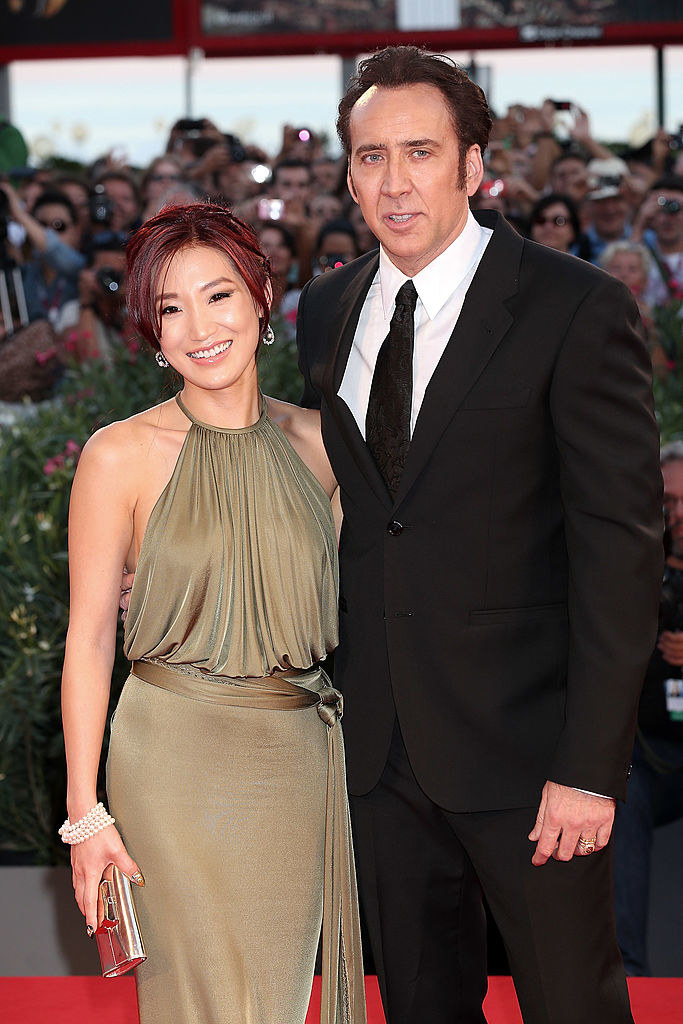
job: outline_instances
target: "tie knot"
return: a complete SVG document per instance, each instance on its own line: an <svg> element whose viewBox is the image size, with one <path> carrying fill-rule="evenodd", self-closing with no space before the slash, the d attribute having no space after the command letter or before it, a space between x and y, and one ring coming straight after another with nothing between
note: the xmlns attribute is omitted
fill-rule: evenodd
<svg viewBox="0 0 683 1024"><path fill-rule="evenodd" d="M416 306L418 295L412 280L407 280L398 291L396 296L395 303L397 309L400 307L407 309L413 314Z"/></svg>

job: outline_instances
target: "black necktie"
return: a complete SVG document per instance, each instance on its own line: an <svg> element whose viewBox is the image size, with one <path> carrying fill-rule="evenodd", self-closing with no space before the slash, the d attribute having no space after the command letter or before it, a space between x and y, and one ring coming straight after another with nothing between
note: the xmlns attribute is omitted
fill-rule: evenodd
<svg viewBox="0 0 683 1024"><path fill-rule="evenodd" d="M386 482L391 495L395 497L401 477L410 440L412 396L414 325L414 312L418 296L412 280L407 280L398 292L389 332L379 351L372 381L366 420L366 443Z"/></svg>

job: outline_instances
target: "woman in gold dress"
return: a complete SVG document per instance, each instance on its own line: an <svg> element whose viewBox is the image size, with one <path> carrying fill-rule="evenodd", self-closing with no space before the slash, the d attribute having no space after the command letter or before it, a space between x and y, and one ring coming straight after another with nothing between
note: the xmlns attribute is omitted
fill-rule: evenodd
<svg viewBox="0 0 683 1024"><path fill-rule="evenodd" d="M94 434L81 455L71 498L69 536L71 611L63 679L63 713L68 769L68 816L75 894L90 933L97 925L97 883L112 862L139 886L134 896L149 959L136 970L140 1024L304 1024L321 926L323 934L323 1021L327 1024L362 1024L366 1018L340 724L341 700L319 664L336 645L337 544L330 503L337 487L321 441L319 415L260 395L256 369L257 349L273 337L268 325L271 291L268 265L251 230L218 205L197 204L166 209L145 224L129 243L129 310L142 336L184 379L178 396ZM125 627L124 651L133 664L112 722L107 774L110 820L101 808L80 824L96 802L96 778L108 701L123 564L136 570Z"/></svg>

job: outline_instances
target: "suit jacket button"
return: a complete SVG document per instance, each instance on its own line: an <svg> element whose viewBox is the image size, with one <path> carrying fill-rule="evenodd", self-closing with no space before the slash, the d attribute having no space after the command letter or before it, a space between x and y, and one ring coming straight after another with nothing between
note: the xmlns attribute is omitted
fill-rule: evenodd
<svg viewBox="0 0 683 1024"><path fill-rule="evenodd" d="M395 536L399 536L403 530L403 526L400 522L396 521L391 521L387 527L387 531L390 535Z"/></svg>

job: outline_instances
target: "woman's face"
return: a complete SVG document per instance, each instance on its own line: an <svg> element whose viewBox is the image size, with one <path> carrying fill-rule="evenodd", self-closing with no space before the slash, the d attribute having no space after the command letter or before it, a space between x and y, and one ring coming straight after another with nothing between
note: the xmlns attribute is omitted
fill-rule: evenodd
<svg viewBox="0 0 683 1024"><path fill-rule="evenodd" d="M276 277L286 281L293 262L293 257L279 230L265 226L260 232L259 240L262 250L270 258L272 273Z"/></svg>
<svg viewBox="0 0 683 1024"><path fill-rule="evenodd" d="M622 282L629 288L634 295L638 296L642 294L647 282L642 260L636 252L618 252L613 255L607 268L608 273Z"/></svg>
<svg viewBox="0 0 683 1024"><path fill-rule="evenodd" d="M575 240L574 233L568 210L564 203L558 202L545 207L537 216L532 224L531 233L533 240L560 251L568 252Z"/></svg>
<svg viewBox="0 0 683 1024"><path fill-rule="evenodd" d="M161 350L168 361L187 382L201 389L220 390L255 378L255 356L259 340L259 317L250 293L244 281L231 262L221 251L205 246L181 249L171 260L165 276L160 275L159 286L164 291L156 297L161 313Z"/></svg>

